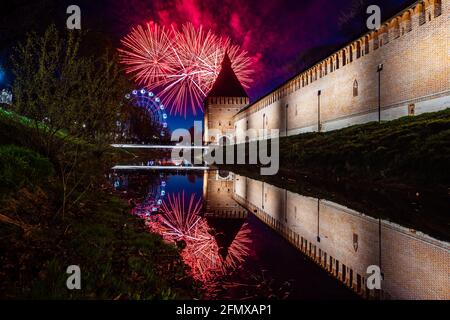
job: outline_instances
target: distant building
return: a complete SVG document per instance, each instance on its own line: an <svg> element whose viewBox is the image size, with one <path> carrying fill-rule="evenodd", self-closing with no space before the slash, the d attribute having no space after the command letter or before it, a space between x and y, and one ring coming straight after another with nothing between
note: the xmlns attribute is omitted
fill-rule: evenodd
<svg viewBox="0 0 450 320"><path fill-rule="evenodd" d="M0 104L6 104L11 105L12 103L12 96L13 96L11 92L10 91L6 89L2 89L2 91L0 93Z"/></svg>

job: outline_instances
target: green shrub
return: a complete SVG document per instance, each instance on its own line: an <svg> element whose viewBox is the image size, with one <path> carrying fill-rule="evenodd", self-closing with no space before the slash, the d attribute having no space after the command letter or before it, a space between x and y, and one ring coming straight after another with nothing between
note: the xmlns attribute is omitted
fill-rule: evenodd
<svg viewBox="0 0 450 320"><path fill-rule="evenodd" d="M447 168L450 161L450 108L436 113L429 113L414 117L405 117L388 122L357 125L334 131L322 133L308 133L281 139L280 152L282 156L280 166L286 168L325 175L334 174L359 177L385 178L387 176L424 182L445 184L450 181L450 172Z"/></svg>
<svg viewBox="0 0 450 320"><path fill-rule="evenodd" d="M33 151L28 149L12 145L0 145L0 179L1 183L0 188L2 193L14 191L24 186L34 186L42 180L50 176L53 172L53 168L51 163L48 159Z"/></svg>

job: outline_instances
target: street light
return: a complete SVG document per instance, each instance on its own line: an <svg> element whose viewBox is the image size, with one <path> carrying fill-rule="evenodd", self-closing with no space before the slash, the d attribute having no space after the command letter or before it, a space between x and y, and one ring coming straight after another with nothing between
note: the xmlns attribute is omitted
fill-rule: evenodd
<svg viewBox="0 0 450 320"><path fill-rule="evenodd" d="M380 216L378 220L379 226L378 224L379 242L379 266L381 274L381 279L384 280L384 274L382 271L382 224L381 226L382 222L381 218Z"/></svg>
<svg viewBox="0 0 450 320"><path fill-rule="evenodd" d="M320 110L320 102L321 90L319 90L318 93L318 132L321 132L321 125Z"/></svg>
<svg viewBox="0 0 450 320"><path fill-rule="evenodd" d="M286 104L285 117L285 135L287 138L288 134L288 114L289 104Z"/></svg>
<svg viewBox="0 0 450 320"><path fill-rule="evenodd" d="M318 200L317 203L317 242L320 242L321 241L320 234L320 199L316 199Z"/></svg>
<svg viewBox="0 0 450 320"><path fill-rule="evenodd" d="M266 136L265 132L265 128L266 116L264 113L263 118L263 138L262 140L266 139L265 138L265 134Z"/></svg>
<svg viewBox="0 0 450 320"><path fill-rule="evenodd" d="M381 72L382 72L384 67L383 64L379 64L377 68L378 76L378 120L380 124L381 122Z"/></svg>

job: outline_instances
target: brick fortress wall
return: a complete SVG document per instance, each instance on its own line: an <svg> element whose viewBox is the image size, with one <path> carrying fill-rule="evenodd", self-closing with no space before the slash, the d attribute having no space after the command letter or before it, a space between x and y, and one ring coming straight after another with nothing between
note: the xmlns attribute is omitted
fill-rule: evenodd
<svg viewBox="0 0 450 320"><path fill-rule="evenodd" d="M449 1L428 0L418 2L383 24L379 30L368 33L284 84L283 86L242 110L233 117L238 143L245 142L244 130L253 129L279 129L281 136L320 130L325 131L338 129L351 125L378 120L378 78L377 65L383 64L381 75L381 94L382 120L390 120L403 116L436 111L450 107L450 10ZM320 123L319 118L319 90L320 92Z"/></svg>

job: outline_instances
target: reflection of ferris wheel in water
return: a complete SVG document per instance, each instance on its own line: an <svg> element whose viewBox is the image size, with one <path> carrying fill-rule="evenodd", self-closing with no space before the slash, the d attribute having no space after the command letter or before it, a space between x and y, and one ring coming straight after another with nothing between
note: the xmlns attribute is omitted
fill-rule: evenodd
<svg viewBox="0 0 450 320"><path fill-rule="evenodd" d="M150 185L146 196L143 202L135 207L133 210L133 214L137 215L143 218L152 216L151 215L159 213L161 207L164 199L166 195L166 181L164 176L161 175L153 181Z"/></svg>
<svg viewBox="0 0 450 320"><path fill-rule="evenodd" d="M126 94L125 97L133 106L144 108L151 119L153 123L161 126L161 130L160 134L162 138L166 135L166 131L168 127L167 121L168 117L165 106L161 102L160 98L156 96L153 92L143 89L139 90L134 90L130 93Z"/></svg>

